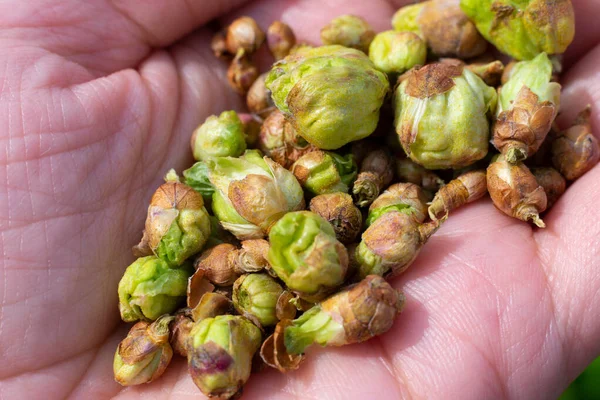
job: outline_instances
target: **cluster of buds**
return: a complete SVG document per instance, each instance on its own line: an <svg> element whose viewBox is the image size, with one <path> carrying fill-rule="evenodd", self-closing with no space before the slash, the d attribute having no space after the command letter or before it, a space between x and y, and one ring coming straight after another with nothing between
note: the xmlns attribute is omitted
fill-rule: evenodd
<svg viewBox="0 0 600 400"><path fill-rule="evenodd" d="M594 167L600 159L600 147L592 132L590 107L582 111L569 129L560 132L555 121L561 105L555 55L565 50L572 29L570 1L502 0L429 0L401 8L394 16L392 31L376 33L363 18L347 14L336 18L321 30L322 46L298 45L291 27L277 20L264 32L252 17L239 17L212 39L214 55L231 63L228 74L232 88L246 96L247 112L228 111L208 117L191 135L191 150L195 162L179 176L171 169L150 201L142 240L133 250L137 259L126 269L117 289L122 321L135 323L115 353L113 368L116 381L125 386L152 382L161 376L175 354L186 358L191 379L206 396L222 399L238 398L257 363L285 372L299 368L310 345L341 346L366 341L391 329L406 300L388 281L409 269L431 238L457 210L488 195L502 214L545 228L542 218L566 190L568 184ZM488 45L484 37L518 60L505 67L501 61L482 55ZM265 42L276 63L261 75L253 58ZM516 37L508 28L530 33L533 25L537 30L529 37Z"/></svg>

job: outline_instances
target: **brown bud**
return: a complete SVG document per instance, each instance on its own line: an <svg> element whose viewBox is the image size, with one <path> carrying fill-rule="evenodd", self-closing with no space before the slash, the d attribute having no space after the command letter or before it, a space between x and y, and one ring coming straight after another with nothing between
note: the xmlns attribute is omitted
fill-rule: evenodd
<svg viewBox="0 0 600 400"><path fill-rule="evenodd" d="M321 216L333 226L337 239L344 244L348 244L354 242L360 233L362 228L362 215L359 209L353 203L352 197L345 193L337 192L335 193L325 194L314 197L310 203L310 210Z"/></svg>
<svg viewBox="0 0 600 400"><path fill-rule="evenodd" d="M555 168L568 180L576 180L596 165L600 159L600 147L598 141L594 136L592 132L591 121L591 106L588 106L579 114L572 127L561 133L553 144L552 151L552 161Z"/></svg>
<svg viewBox="0 0 600 400"><path fill-rule="evenodd" d="M411 208L412 214L416 221L420 223L424 222L427 216L427 204L431 198L418 185L410 183L398 183L391 186L380 195L371 205L368 212L372 213L379 209L384 209L391 206L400 205L406 206Z"/></svg>
<svg viewBox="0 0 600 400"><path fill-rule="evenodd" d="M480 35L475 26L462 11L458 1L452 0L434 0L426 2L418 18L418 23L424 36L429 46L436 55L441 56L454 56L463 59L475 57L485 52L487 47L487 43L484 38Z"/></svg>
<svg viewBox="0 0 600 400"><path fill-rule="evenodd" d="M233 310L233 304L228 297L220 293L216 293L205 293L201 298L197 305L191 310L191 318L196 322L206 318L213 318L219 315L223 315L231 313Z"/></svg>
<svg viewBox="0 0 600 400"><path fill-rule="evenodd" d="M230 86L241 95L245 95L258 77L259 73L258 69L249 56L241 49L230 64L227 75Z"/></svg>
<svg viewBox="0 0 600 400"><path fill-rule="evenodd" d="M372 152L380 149L381 147L376 141L369 139L365 139L357 141L351 143L351 152L354 158L355 162L359 165L361 165L365 158Z"/></svg>
<svg viewBox="0 0 600 400"><path fill-rule="evenodd" d="M251 113L255 113L265 118L272 112L275 110L271 97L270 92L265 85L265 81L267 73L264 73L259 76L249 89L246 99L247 106Z"/></svg>
<svg viewBox="0 0 600 400"><path fill-rule="evenodd" d="M280 60L284 58L289 54L291 49L296 45L296 37L290 26L280 21L274 21L268 29L267 34L267 44L270 51L276 60Z"/></svg>
<svg viewBox="0 0 600 400"><path fill-rule="evenodd" d="M128 386L151 382L159 378L164 373L172 358L173 351L169 343L169 325L174 318L166 315L161 317L152 323L144 322L138 322L132 327L127 336L119 345L116 352L113 365L114 376L116 381L123 386Z"/></svg>
<svg viewBox="0 0 600 400"><path fill-rule="evenodd" d="M396 161L396 170L397 178L402 182L409 182L421 186L423 189L434 192L444 185L444 181L432 171L428 170L409 159L400 159Z"/></svg>
<svg viewBox="0 0 600 400"><path fill-rule="evenodd" d="M227 28L226 39L227 50L232 54L237 54L241 50L249 54L256 52L263 43L265 39L265 35L254 19L250 17L245 16L237 19Z"/></svg>
<svg viewBox="0 0 600 400"><path fill-rule="evenodd" d="M486 172L483 170L477 170L468 172L451 181L449 184L441 188L435 196L428 210L430 216L433 221L447 216L451 211L464 205L475 201L481 198L487 194Z"/></svg>
<svg viewBox="0 0 600 400"><path fill-rule="evenodd" d="M500 61L495 61L488 63L476 63L467 65L467 69L479 76L488 86L495 87L499 86L502 76L504 72L504 64Z"/></svg>
<svg viewBox="0 0 600 400"><path fill-rule="evenodd" d="M551 208L564 193L566 190L566 181L560 173L553 168L533 168L531 171L535 177L539 185L544 188L547 198L547 210Z"/></svg>
<svg viewBox="0 0 600 400"><path fill-rule="evenodd" d="M170 334L170 343L174 352L184 357L187 357L187 351L186 342L194 322L191 317L191 313L189 308L186 308L179 311L174 315L174 320L169 324Z"/></svg>
<svg viewBox="0 0 600 400"><path fill-rule="evenodd" d="M286 372L298 369L300 365L305 358L303 354L289 354L285 345L285 328L291 324L291 320L282 320L276 325L274 333L265 340L262 345L260 351L260 355L265 364L277 369L281 372Z"/></svg>
<svg viewBox="0 0 600 400"><path fill-rule="evenodd" d="M224 243L216 246L203 252L200 257L196 260L194 265L196 269L204 271L204 277L217 286L232 286L238 275L234 269L232 260L230 254L236 250L236 247L228 243Z"/></svg>
<svg viewBox="0 0 600 400"><path fill-rule="evenodd" d="M557 106L547 101L539 102L539 97L527 87L523 86L516 98L511 109L503 111L498 117L493 127L493 142L495 147L506 156L507 162L516 163L524 160L535 153L539 149L549 132L557 113Z"/></svg>
<svg viewBox="0 0 600 400"><path fill-rule="evenodd" d="M373 274L390 278L397 276L406 271L416 258L423 246L433 234L437 231L444 219L421 224L413 217L398 211L392 211L382 215L372 223L362 236L362 240L355 252L355 257L360 265L358 278L362 279Z"/></svg>
<svg viewBox="0 0 600 400"><path fill-rule="evenodd" d="M211 48L215 56L220 59L224 61L229 61L233 58L233 54L229 52L227 48L226 35L226 31L218 31L213 37L211 43Z"/></svg>
<svg viewBox="0 0 600 400"><path fill-rule="evenodd" d="M371 204L379 195L382 190L391 183L393 176L393 158L384 150L380 149L372 152L367 155L361 164L360 172L354 184L353 193L355 195L356 203L359 207L365 207Z"/></svg>
<svg viewBox="0 0 600 400"><path fill-rule="evenodd" d="M501 211L510 216L523 221L531 221L537 226L541 228L546 226L539 216L547 207L547 198L543 188L539 185L531 172L524 164L520 163L512 165L501 156L487 168L487 184L490 195L495 206Z"/></svg>
<svg viewBox="0 0 600 400"><path fill-rule="evenodd" d="M281 111L275 110L267 117L262 125L258 141L258 147L263 153L285 168L290 168L295 161L305 154L318 149L305 141L297 132Z"/></svg>
<svg viewBox="0 0 600 400"><path fill-rule="evenodd" d="M405 298L402 292L396 290L380 276L369 275L359 283L350 287L320 303L323 310L333 316L335 320L342 321L345 333L345 339L343 344L359 343L386 332L392 327L396 316L404 309Z"/></svg>
<svg viewBox="0 0 600 400"><path fill-rule="evenodd" d="M238 274L254 273L271 268L266 258L269 250L269 241L262 239L249 239L251 240L246 240L241 243L242 248L237 250L232 256L232 262L234 270Z"/></svg>

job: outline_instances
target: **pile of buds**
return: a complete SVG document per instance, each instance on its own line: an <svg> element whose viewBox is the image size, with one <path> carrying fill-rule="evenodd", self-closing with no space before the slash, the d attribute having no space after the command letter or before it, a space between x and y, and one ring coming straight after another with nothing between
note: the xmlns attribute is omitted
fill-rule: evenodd
<svg viewBox="0 0 600 400"><path fill-rule="evenodd" d="M191 149L196 163L179 175L171 169L150 201L142 241L132 249L138 259L126 269L118 288L120 314L124 322L136 322L118 347L114 359L114 377L121 385L135 385L159 379L175 353L187 359L191 379L206 396L226 399L239 396L252 371L267 366L285 372L299 368L310 345L339 346L365 341L389 330L406 302L403 295L386 281L406 271L428 240L457 208L489 195L499 211L543 229L543 216L572 182L591 169L600 159L600 148L591 131L589 107L582 111L571 128L561 132L554 122L560 110L560 57L573 37L574 17L570 1L461 0L432 0L401 8L392 19L393 30L376 34L362 17L347 15L335 19L321 31L323 47L297 43L291 28L278 20L265 33L251 17L241 17L215 35L212 45L215 55L229 63L229 82L247 101L247 113L228 111L208 119L191 134ZM276 62L262 76L253 57L265 41ZM515 60L506 66L488 54L488 41Z"/></svg>

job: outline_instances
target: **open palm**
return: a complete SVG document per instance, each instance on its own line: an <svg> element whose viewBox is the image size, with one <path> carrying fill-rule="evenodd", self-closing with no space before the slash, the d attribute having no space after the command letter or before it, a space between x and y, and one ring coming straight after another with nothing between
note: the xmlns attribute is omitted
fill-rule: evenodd
<svg viewBox="0 0 600 400"><path fill-rule="evenodd" d="M378 31L389 29L391 14L404 2L380 0L268 0L243 4L244 0L92 0L7 0L0 3L0 144L0 249L3 255L0 265L0 399L133 397L176 398L199 396L182 359L174 360L164 377L152 384L124 389L112 380L112 359L115 347L128 330L118 318L116 287L125 268L133 259L130 248L140 237L148 201L167 169L190 166L188 142L192 130L210 114L241 107L241 100L225 85L225 66L209 53L210 32L201 25L230 11L254 16L265 27L278 17L292 26L303 40L318 42L319 28L338 14L353 13L365 17ZM368 343L337 349L313 349L301 370L285 375L270 370L251 378L244 395L249 399L335 399L406 398L485 399L498 398L535 399L556 397L600 350L600 249L600 166L574 184L546 217L547 230L536 230L496 212L488 199L455 213L424 249L418 261L394 284L408 295L407 309L389 333ZM595 105L594 124L600 130L600 70L600 25L593 18L600 13L600 2L577 0L578 35L566 58L563 120L568 121L587 103Z"/></svg>

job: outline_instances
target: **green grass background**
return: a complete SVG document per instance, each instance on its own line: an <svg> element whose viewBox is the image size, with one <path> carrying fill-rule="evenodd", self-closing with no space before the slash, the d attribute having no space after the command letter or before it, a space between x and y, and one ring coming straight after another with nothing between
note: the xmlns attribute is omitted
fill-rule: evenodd
<svg viewBox="0 0 600 400"><path fill-rule="evenodd" d="M600 400L600 358L597 358L570 386L562 395L559 400Z"/></svg>

